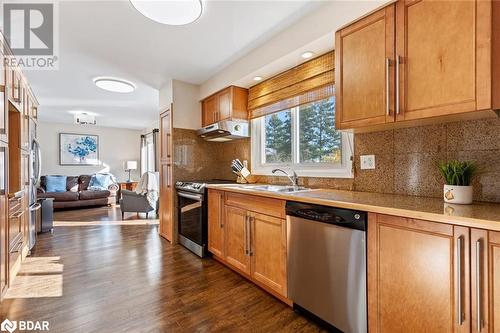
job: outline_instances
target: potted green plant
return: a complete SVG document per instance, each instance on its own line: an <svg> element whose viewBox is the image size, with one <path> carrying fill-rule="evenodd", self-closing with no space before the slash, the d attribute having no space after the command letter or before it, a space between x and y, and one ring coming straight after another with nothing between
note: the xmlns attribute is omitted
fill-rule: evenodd
<svg viewBox="0 0 500 333"><path fill-rule="evenodd" d="M476 167L474 163L467 161L462 162L455 160L445 162L441 162L439 165L439 169L445 181L444 190L444 198L445 202L456 204L472 204L473 190L471 184L471 180L476 170Z"/></svg>

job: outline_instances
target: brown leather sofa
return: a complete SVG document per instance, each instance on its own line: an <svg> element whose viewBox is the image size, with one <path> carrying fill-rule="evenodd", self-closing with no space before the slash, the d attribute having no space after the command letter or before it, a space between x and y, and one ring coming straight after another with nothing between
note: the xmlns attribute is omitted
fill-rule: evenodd
<svg viewBox="0 0 500 333"><path fill-rule="evenodd" d="M88 190L89 185L92 175L82 175L78 176L67 176L66 187L66 192L46 192L46 176L40 176L40 185L37 189L37 194L38 198L54 198L53 206L55 209L76 208L94 206L103 206L116 203L116 198L119 187L118 184L111 184L108 188L108 190L102 190L98 191L92 190Z"/></svg>

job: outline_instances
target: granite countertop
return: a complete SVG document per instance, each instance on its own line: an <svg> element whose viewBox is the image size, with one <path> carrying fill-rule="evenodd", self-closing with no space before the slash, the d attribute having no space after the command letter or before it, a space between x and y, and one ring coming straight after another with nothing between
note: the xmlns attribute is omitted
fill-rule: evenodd
<svg viewBox="0 0 500 333"><path fill-rule="evenodd" d="M281 193L252 189L256 185L209 185L208 188L217 189L225 191L248 194L279 199L324 205L350 209L355 209L364 211L446 223L469 227L500 231L500 204L476 202L471 205L457 205L444 203L441 198L420 197L388 194L324 189L314 189L302 192L288 193Z"/></svg>

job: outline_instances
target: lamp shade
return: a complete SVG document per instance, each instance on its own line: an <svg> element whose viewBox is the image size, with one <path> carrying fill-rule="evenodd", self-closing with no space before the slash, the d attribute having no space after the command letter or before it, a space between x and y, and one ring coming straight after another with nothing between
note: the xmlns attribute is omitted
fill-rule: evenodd
<svg viewBox="0 0 500 333"><path fill-rule="evenodd" d="M124 169L127 170L136 170L137 168L137 161L127 161L126 160Z"/></svg>

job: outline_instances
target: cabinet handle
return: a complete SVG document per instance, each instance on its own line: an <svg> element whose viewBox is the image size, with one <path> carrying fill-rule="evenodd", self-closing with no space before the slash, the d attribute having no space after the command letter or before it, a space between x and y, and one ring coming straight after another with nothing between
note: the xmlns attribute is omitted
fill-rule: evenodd
<svg viewBox="0 0 500 333"><path fill-rule="evenodd" d="M222 200L223 200L221 195L219 194L219 212L219 225L221 229L224 227L223 218L222 210L223 210Z"/></svg>
<svg viewBox="0 0 500 333"><path fill-rule="evenodd" d="M457 310L458 324L461 325L463 324L465 317L465 315L462 310L462 258L463 240L463 236L459 236L457 240L457 296L457 304L458 302Z"/></svg>
<svg viewBox="0 0 500 333"><path fill-rule="evenodd" d="M247 257L249 253L248 248L248 224L249 216L247 215L245 216L244 235L244 248L245 254Z"/></svg>
<svg viewBox="0 0 500 333"><path fill-rule="evenodd" d="M17 219L21 217L24 212L25 211L18 211L18 212L10 216L11 219Z"/></svg>
<svg viewBox="0 0 500 333"><path fill-rule="evenodd" d="M476 312L477 322L477 332L482 332L482 309L481 302L482 296L481 298L482 292L481 284L482 278L481 265L481 261L482 243L480 239L476 241L476 308L477 314Z"/></svg>
<svg viewBox="0 0 500 333"><path fill-rule="evenodd" d="M249 256L253 256L253 250L252 246L253 242L252 227L252 222L255 223L255 217L251 217L249 220Z"/></svg>
<svg viewBox="0 0 500 333"><path fill-rule="evenodd" d="M396 75L396 114L400 114L400 69L401 58L398 54L396 57L396 65L395 69Z"/></svg>
<svg viewBox="0 0 500 333"><path fill-rule="evenodd" d="M388 58L386 58L386 101L386 115L390 115L390 90L389 92L390 86L390 59Z"/></svg>

